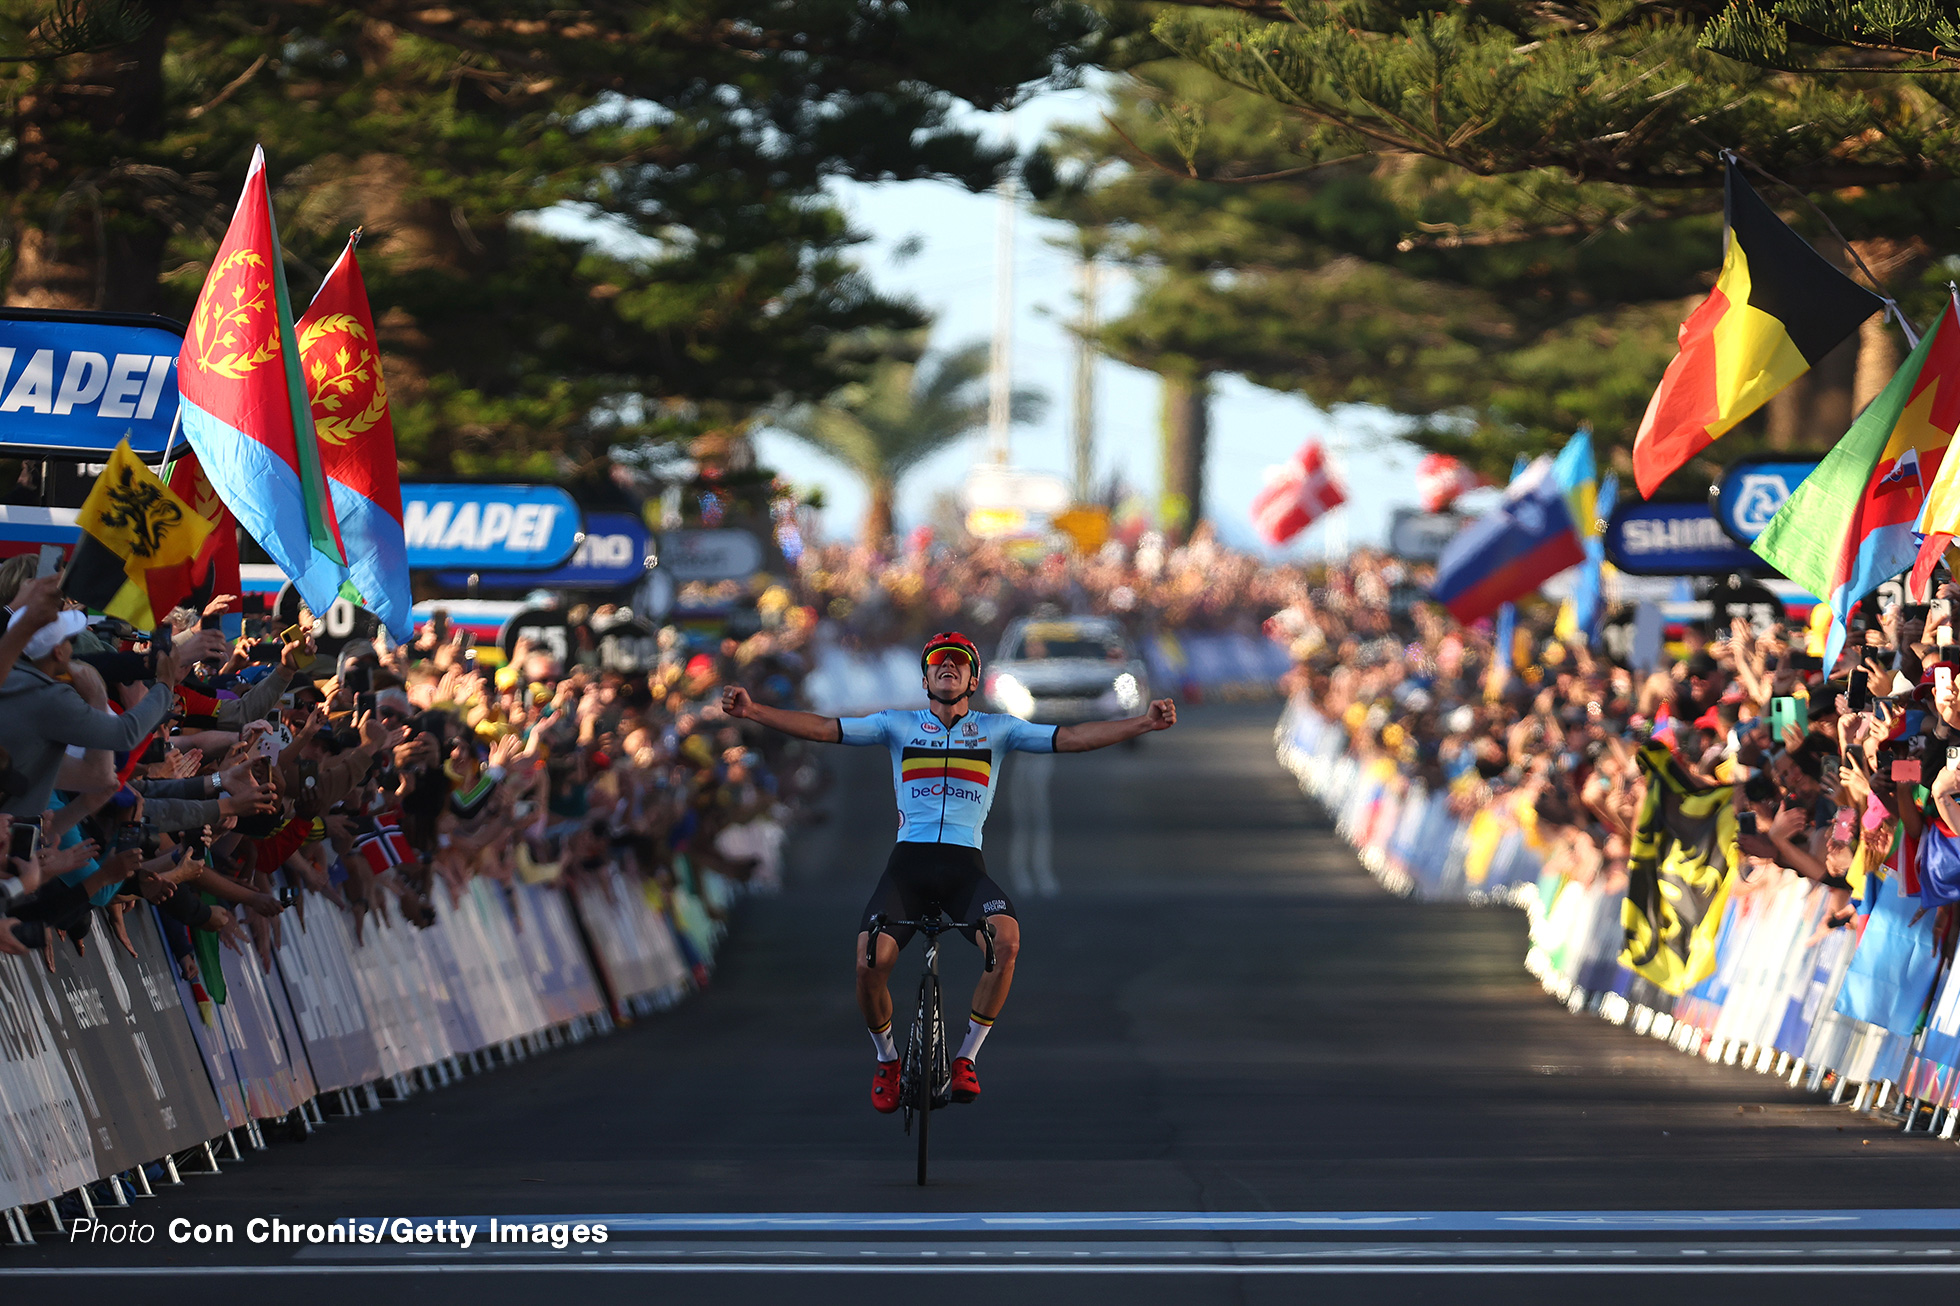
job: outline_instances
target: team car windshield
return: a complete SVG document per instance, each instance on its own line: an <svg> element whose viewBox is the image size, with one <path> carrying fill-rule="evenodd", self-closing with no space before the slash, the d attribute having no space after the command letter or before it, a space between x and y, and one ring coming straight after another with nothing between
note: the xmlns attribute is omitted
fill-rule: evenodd
<svg viewBox="0 0 1960 1306"><path fill-rule="evenodd" d="M1127 660L1128 654L1120 638L1112 632L1065 623L1036 623L1025 627L1003 656L1005 660L1083 659L1115 662Z"/></svg>

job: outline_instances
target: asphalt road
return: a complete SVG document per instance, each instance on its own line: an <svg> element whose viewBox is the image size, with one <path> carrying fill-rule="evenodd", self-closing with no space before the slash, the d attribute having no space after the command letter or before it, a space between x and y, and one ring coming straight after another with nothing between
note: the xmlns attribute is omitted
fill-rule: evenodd
<svg viewBox="0 0 1960 1306"><path fill-rule="evenodd" d="M893 823L883 751L840 749L831 819L799 836L785 893L745 904L710 990L619 1035L539 1057L258 1153L129 1213L159 1230L151 1246L0 1249L0 1290L72 1299L152 1266L167 1271L142 1292L205 1296L221 1266L245 1275L236 1288L303 1302L370 1292L435 1301L527 1300L572 1286L594 1301L698 1291L736 1300L863 1300L866 1293L923 1292L946 1302L1115 1294L1140 1301L1419 1300L1782 1300L1806 1287L1847 1301L1958 1287L1960 1149L1883 1126L1744 1070L1712 1066L1553 1004L1524 973L1525 921L1516 911L1402 902L1380 892L1272 759L1273 705L1196 709L1139 748L1052 759L1052 870L1032 863L1043 840L1010 776L988 831L996 875L1016 893L1025 943L1014 993L980 1060L984 1099L935 1115L933 1184L914 1186L910 1140L867 1103L871 1052L850 994L854 920L885 859ZM302 1222L376 1216L618 1217L606 1248L248 1247L245 1221L271 1215ZM230 1248L168 1246L165 1223L180 1216L241 1231ZM956 1027L978 958L954 940L945 966ZM916 941L895 983L902 1012L917 981Z"/></svg>

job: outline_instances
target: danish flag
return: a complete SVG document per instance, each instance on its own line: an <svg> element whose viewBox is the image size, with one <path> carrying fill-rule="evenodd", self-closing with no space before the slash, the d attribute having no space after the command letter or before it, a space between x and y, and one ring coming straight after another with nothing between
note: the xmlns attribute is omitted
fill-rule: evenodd
<svg viewBox="0 0 1960 1306"><path fill-rule="evenodd" d="M1309 438L1285 465L1266 469L1267 483L1255 497L1252 506L1253 522L1259 534L1270 546L1283 544L1331 509L1346 502L1346 494L1328 468L1324 451L1317 439Z"/></svg>

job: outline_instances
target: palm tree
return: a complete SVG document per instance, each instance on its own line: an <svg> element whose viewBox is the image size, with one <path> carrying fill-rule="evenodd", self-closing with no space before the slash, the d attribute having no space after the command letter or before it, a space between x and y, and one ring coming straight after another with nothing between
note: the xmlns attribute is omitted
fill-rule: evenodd
<svg viewBox="0 0 1960 1306"><path fill-rule="evenodd" d="M936 357L920 358L921 337L895 341L868 365L864 379L844 386L819 403L794 409L776 424L779 429L807 443L853 471L865 485L869 500L862 527L864 541L875 544L891 536L897 483L919 462L987 423L989 401L983 384L988 370L988 347L979 342ZM1009 408L1015 423L1037 421L1046 398L1033 389L1015 389Z"/></svg>

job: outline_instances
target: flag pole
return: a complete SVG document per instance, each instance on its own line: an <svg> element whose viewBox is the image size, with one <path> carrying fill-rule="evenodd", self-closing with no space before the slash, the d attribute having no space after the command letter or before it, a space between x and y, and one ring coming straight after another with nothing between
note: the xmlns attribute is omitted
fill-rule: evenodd
<svg viewBox="0 0 1960 1306"><path fill-rule="evenodd" d="M166 442L160 464L160 468L163 472L167 473L171 453L181 427L182 407L183 401L180 395L178 406L174 413L171 427Z"/></svg>
<svg viewBox="0 0 1960 1306"><path fill-rule="evenodd" d="M1898 325L1907 339L1909 348L1918 348L1918 332L1903 312L1888 288L1866 264L1855 247L1843 234L1825 211L1815 203L1805 191L1775 175L1733 149L1723 149L1721 154L1726 160L1749 168L1765 179L1793 194L1821 220L1839 242L1851 260L1864 275L1886 307L1888 317Z"/></svg>

